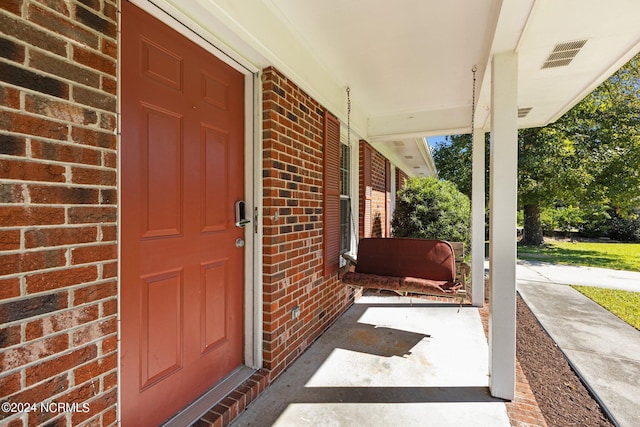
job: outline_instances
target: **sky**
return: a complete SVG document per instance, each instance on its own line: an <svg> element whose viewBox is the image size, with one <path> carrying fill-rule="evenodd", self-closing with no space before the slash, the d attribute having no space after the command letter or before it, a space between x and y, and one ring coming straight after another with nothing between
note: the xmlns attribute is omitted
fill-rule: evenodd
<svg viewBox="0 0 640 427"><path fill-rule="evenodd" d="M436 144L445 140L446 136L437 136L435 137L429 137L427 138L429 146L433 148Z"/></svg>

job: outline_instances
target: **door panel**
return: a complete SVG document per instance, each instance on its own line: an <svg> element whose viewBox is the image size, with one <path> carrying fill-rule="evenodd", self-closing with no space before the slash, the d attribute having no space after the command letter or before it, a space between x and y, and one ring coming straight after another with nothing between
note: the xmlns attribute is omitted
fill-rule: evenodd
<svg viewBox="0 0 640 427"><path fill-rule="evenodd" d="M143 237L166 237L181 234L182 212L182 145L182 116L173 113L161 111L143 103L142 107L140 148L142 157L140 166L142 182L141 194L147 196L141 200L143 212L143 216L146 220Z"/></svg>
<svg viewBox="0 0 640 427"><path fill-rule="evenodd" d="M201 351L205 352L222 344L226 341L226 303L227 263L225 259L224 261L209 263L202 266L201 292L202 296L201 319L202 323L201 328Z"/></svg>
<svg viewBox="0 0 640 427"><path fill-rule="evenodd" d="M203 127L202 131L201 166L204 172L204 176L201 182L202 214L202 232L218 231L226 229L229 225L226 221L228 217L219 208L228 198L227 192L230 185L229 178L228 162L229 140L228 135L217 129Z"/></svg>
<svg viewBox="0 0 640 427"><path fill-rule="evenodd" d="M121 304L122 420L124 426L158 425L182 409L225 377L243 363L244 251L235 245L236 238L244 238L244 229L235 228L235 201L244 199L244 76L127 1L122 1L122 38L121 237Z"/></svg>
<svg viewBox="0 0 640 427"><path fill-rule="evenodd" d="M141 344L141 388L145 388L167 376L181 368L182 360L182 338L181 333L183 328L181 311L182 303L182 271L179 270L152 276L144 277L141 284Z"/></svg>

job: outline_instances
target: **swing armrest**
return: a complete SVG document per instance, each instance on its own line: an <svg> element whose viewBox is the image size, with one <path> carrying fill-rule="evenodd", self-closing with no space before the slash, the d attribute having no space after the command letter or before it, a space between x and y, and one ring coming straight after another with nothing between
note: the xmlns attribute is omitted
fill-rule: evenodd
<svg viewBox="0 0 640 427"><path fill-rule="evenodd" d="M357 265L357 258L352 255L348 253L343 253L342 256L346 261L355 266Z"/></svg>

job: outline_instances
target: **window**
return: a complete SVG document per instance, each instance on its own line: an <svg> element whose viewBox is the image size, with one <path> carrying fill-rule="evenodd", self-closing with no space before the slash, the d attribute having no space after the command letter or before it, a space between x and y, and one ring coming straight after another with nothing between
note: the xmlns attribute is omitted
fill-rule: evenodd
<svg viewBox="0 0 640 427"><path fill-rule="evenodd" d="M350 147L345 144L341 144L340 167L340 253L342 254L350 251L351 247L351 226L350 173L350 164L351 160L350 153Z"/></svg>

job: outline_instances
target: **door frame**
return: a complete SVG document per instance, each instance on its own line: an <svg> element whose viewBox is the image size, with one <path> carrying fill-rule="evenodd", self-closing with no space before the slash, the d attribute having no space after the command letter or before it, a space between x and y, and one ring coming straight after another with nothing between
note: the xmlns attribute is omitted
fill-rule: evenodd
<svg viewBox="0 0 640 427"><path fill-rule="evenodd" d="M244 253L244 365L253 370L261 369L263 363L262 326L262 208L262 153L261 146L262 124L261 118L262 92L261 69L239 55L230 47L204 30L189 18L174 7L161 0L128 0L165 24L177 33L185 37L234 69L244 75L245 100L244 169L246 209L251 213L252 223L246 227ZM121 146L122 109L121 100L121 86L118 84L118 128L117 132L118 146ZM118 206L121 205L122 192L121 183L122 159L120 149L118 155ZM118 336L121 337L121 279L118 283ZM121 364L122 344L118 339L118 384L121 384ZM118 82L121 77L121 47L118 52ZM118 209L118 232L120 237L122 221L121 209ZM122 245L121 238L118 238L118 260L121 261ZM117 419L122 420L121 405L117 405ZM122 47L122 32L118 32L118 46ZM120 386L118 392L118 401L122 399ZM123 277L120 271L122 263L119 261L119 278Z"/></svg>

